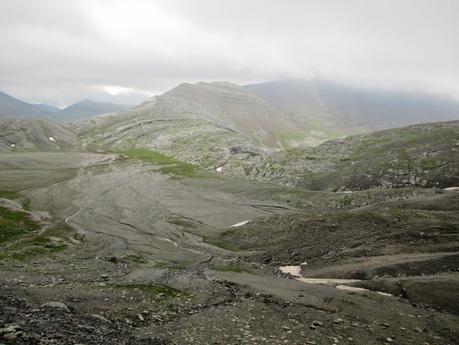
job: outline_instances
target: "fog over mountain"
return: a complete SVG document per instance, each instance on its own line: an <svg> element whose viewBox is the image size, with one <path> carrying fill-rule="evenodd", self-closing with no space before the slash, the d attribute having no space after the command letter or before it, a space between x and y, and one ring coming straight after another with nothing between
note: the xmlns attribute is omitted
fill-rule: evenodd
<svg viewBox="0 0 459 345"><path fill-rule="evenodd" d="M285 112L300 126L314 135L325 133L331 136L337 136L404 126L419 123L459 120L459 102L447 97L423 93L387 91L379 89L353 87L322 80L285 80L254 84L245 86L248 90L262 98L281 112Z"/></svg>
<svg viewBox="0 0 459 345"><path fill-rule="evenodd" d="M459 98L459 72L457 36L459 19L459 3L454 0L390 0L381 2L361 0L335 1L291 0L288 5L273 0L231 1L198 0L189 2L177 0L159 1L140 0L133 3L119 0L109 1L73 0L62 2L52 1L5 0L0 2L0 39L3 43L0 59L0 89L29 103L45 103L63 108L84 99L123 104L137 104L154 95L162 93L184 82L224 80L239 84L248 84L293 78L302 79L318 78L358 86L434 92Z"/></svg>

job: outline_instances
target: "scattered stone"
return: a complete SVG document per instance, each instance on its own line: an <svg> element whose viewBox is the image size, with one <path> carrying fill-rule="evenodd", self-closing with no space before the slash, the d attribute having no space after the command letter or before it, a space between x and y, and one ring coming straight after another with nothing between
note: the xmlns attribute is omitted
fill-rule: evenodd
<svg viewBox="0 0 459 345"><path fill-rule="evenodd" d="M8 333L3 335L3 338L6 340L13 340L17 339L20 334L19 332L17 333Z"/></svg>
<svg viewBox="0 0 459 345"><path fill-rule="evenodd" d="M100 320L104 322L110 323L111 321L104 317L98 314L91 314L90 316Z"/></svg>
<svg viewBox="0 0 459 345"><path fill-rule="evenodd" d="M66 312L70 312L70 310L65 304L61 302L57 302L51 301L52 302L48 302L41 305L41 307L46 307L58 309L62 310Z"/></svg>
<svg viewBox="0 0 459 345"><path fill-rule="evenodd" d="M18 328L19 327L15 325L11 325L9 326L4 328L0 328L0 335L9 334L7 333L12 333L16 332L16 331Z"/></svg>

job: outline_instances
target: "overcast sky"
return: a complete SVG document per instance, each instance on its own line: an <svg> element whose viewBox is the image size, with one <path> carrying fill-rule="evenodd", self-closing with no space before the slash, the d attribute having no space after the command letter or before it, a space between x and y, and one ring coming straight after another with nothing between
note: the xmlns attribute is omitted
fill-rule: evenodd
<svg viewBox="0 0 459 345"><path fill-rule="evenodd" d="M444 93L459 99L459 0L297 0L166 0L162 1L74 0L0 0L0 90L32 103L42 102L62 106L87 98L125 103L137 103L149 96L165 91L182 82L225 80L244 83L291 78L322 78L366 86Z"/></svg>

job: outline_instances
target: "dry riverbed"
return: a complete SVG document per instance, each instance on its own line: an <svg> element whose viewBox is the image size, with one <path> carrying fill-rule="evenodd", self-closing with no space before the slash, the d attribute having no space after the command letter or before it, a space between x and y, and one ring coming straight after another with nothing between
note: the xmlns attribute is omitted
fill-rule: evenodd
<svg viewBox="0 0 459 345"><path fill-rule="evenodd" d="M55 155L44 154L7 157L0 166L2 188L12 180L16 189L8 197L23 207L21 215L27 217L29 210L49 213L49 222L62 228L37 239L33 230L20 240L32 247L48 248L60 243L60 248L15 258L17 240L2 245L2 252L8 251L13 256L0 260L0 335L5 343L28 344L278 344L427 344L435 345L454 344L459 336L459 318L454 314L415 304L401 297L388 297L369 291L343 290L340 285L359 282L341 279L308 280L300 275L298 266L283 267L281 272L271 265L247 258L258 255L256 250L237 250L218 245L211 240L215 235L229 231L242 231L262 220L291 215L302 211L269 196L285 191L280 187L213 176L192 178L162 173L157 165L133 159L118 159L113 155L68 153L68 163Z"/></svg>

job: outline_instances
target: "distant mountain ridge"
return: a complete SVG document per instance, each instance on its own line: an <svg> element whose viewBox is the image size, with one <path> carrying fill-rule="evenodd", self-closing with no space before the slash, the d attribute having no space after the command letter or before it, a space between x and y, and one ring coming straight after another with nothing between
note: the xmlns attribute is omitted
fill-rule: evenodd
<svg viewBox="0 0 459 345"><path fill-rule="evenodd" d="M344 136L422 123L459 120L459 103L449 98L429 94L379 90L344 85L322 80L283 80L242 86L227 82L201 82L194 84L184 83L135 107L110 103L102 103L89 100L84 100L61 110L45 104L28 104L6 94L0 92L0 117L40 118L60 122L74 122L94 117L95 115L118 113L116 115L93 120L106 126L112 121L118 125L125 123L127 127L131 126L130 122L138 122L145 126L145 120L154 121L157 126L150 131L155 132L164 125L163 118L173 122L173 126L169 127L175 140L176 130L181 127L182 134L180 140L190 137L202 140L196 136L200 131L205 132L212 127L212 131L224 131L223 136L228 136L228 131L238 135L236 146L254 145L261 149L278 149L302 146L314 146L328 140ZM135 144L139 140L150 146L160 148L169 143L164 133L159 133L153 143L150 133L145 133L140 139L134 134L131 144ZM107 133L107 137L118 136L117 133ZM182 126L187 122L191 124L187 127Z"/></svg>
<svg viewBox="0 0 459 345"><path fill-rule="evenodd" d="M61 110L60 108L51 105L45 104L36 104L35 106L39 108L43 111L48 114L57 112Z"/></svg>
<svg viewBox="0 0 459 345"><path fill-rule="evenodd" d="M130 105L123 105L111 103L105 103L88 100L84 100L68 107L62 110L56 107L45 104L29 104L0 91L0 117L11 118L23 118L44 119L52 121L65 122L71 122L102 114L115 112L124 111L133 106Z"/></svg>
<svg viewBox="0 0 459 345"><path fill-rule="evenodd" d="M53 119L61 122L68 121L70 122L102 114L128 110L132 105L123 105L111 103L106 103L98 102L86 99L70 106L57 112L52 113L52 117Z"/></svg>
<svg viewBox="0 0 459 345"><path fill-rule="evenodd" d="M21 101L7 94L0 91L0 117L41 117L46 115L47 113L42 109L38 106Z"/></svg>
<svg viewBox="0 0 459 345"><path fill-rule="evenodd" d="M320 140L322 135L331 138L340 136L404 126L413 124L455 120L459 120L459 103L449 98L421 93L412 93L397 91L387 91L349 86L323 80L283 80L249 85L245 85L246 89L263 99L281 112L285 113L302 128Z"/></svg>

